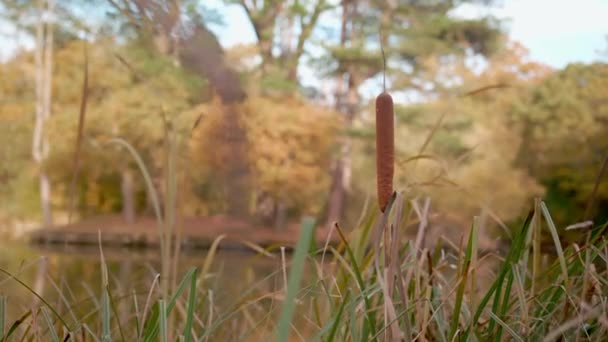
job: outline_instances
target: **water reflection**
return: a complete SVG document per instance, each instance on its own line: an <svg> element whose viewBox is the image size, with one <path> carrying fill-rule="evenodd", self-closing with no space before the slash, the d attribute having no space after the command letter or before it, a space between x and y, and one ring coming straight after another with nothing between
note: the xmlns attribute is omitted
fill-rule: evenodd
<svg viewBox="0 0 608 342"><path fill-rule="evenodd" d="M220 250L214 259L209 273L198 282L197 290L200 303L196 309L200 319L197 323L199 327L222 326L216 330L211 329L214 340L240 340L265 341L274 328L284 293L284 280L280 255L270 257L238 250ZM14 275L25 284L41 293L42 297L69 322L82 322L99 327L98 310L102 287L100 252L97 247L36 247L19 244L0 246L0 267ZM110 289L120 322L134 322L134 312L149 312L146 302L151 287L158 299L158 284L153 285L160 269L159 252L155 250L103 248L108 268ZM36 297L24 286L4 275L0 279L0 294L9 297L7 317L9 324L15 321L36 304ZM495 277L498 258L491 255L478 259L475 269L475 288L471 288L475 301L479 301ZM433 265L433 281L440 286L449 287L455 284L457 256L449 253L437 264ZM325 294L317 281L314 266L308 263L303 283L311 286L300 293L301 309L306 312L312 305L307 296L325 298ZM178 275L183 276L190 267L203 268L208 252L183 251L178 263ZM322 328L305 315L295 315L294 324L304 336L312 336ZM321 313L329 310L323 299L315 302L320 305ZM327 284L334 284L333 277L337 274L325 273ZM137 331L131 323L129 341ZM419 262L418 270L425 270L426 262ZM332 264L327 258L324 265Z"/></svg>
<svg viewBox="0 0 608 342"><path fill-rule="evenodd" d="M61 312L71 315L71 310L78 318L94 309L100 295L102 285L100 253L98 248L66 246L57 247L31 246L24 244L11 244L0 247L0 268L9 272L22 282L38 293L48 302ZM273 258L239 250L220 250L214 258L211 269L205 280L207 292L212 291L215 303L219 305L233 306L248 291L254 290L264 293L272 293L283 287L280 256ZM126 249L104 248L104 255L108 266L110 287L118 306L132 305L133 292L145 299L160 269L159 251L145 249ZM7 318L10 323L36 304L37 298L25 287L15 280L5 275L0 279L0 294L7 296L9 300ZM202 269L207 255L206 251L183 251L178 263L178 277L183 276L190 267L198 267ZM117 310L126 313L132 310Z"/></svg>

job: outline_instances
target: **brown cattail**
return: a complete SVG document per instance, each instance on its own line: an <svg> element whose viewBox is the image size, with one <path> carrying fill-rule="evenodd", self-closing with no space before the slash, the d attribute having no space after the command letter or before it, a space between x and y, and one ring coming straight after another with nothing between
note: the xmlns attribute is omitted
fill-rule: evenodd
<svg viewBox="0 0 608 342"><path fill-rule="evenodd" d="M376 97L376 149L377 193L380 210L384 211L392 195L393 191L394 159L394 119L393 100L390 94L383 92Z"/></svg>

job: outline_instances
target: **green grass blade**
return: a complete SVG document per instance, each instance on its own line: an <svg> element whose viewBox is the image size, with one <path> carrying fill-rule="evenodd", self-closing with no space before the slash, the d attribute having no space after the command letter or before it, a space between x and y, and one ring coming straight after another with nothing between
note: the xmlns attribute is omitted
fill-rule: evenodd
<svg viewBox="0 0 608 342"><path fill-rule="evenodd" d="M17 320L13 323L9 329L6 334L0 341L4 342L8 340L11 335L19 328L30 315L32 315L32 310L29 310L24 314Z"/></svg>
<svg viewBox="0 0 608 342"><path fill-rule="evenodd" d="M539 306L536 312L535 311L536 324L532 326L530 330L534 332L538 337L540 339L546 332L551 322L551 316L559 305L562 304L562 297L566 295L564 286L551 285L551 286L542 292L538 297Z"/></svg>
<svg viewBox="0 0 608 342"><path fill-rule="evenodd" d="M160 314L159 319L160 317L159 322L160 338L162 342L167 342L168 337L167 326L167 317L168 315L166 306L166 302L162 299L160 299L159 302L159 312Z"/></svg>
<svg viewBox="0 0 608 342"><path fill-rule="evenodd" d="M444 316L442 307L440 290L434 285L431 289L431 305L433 312L432 319L436 322L440 339L443 342L448 342L447 333L447 324Z"/></svg>
<svg viewBox="0 0 608 342"><path fill-rule="evenodd" d="M453 340L458 329L459 321L461 314L461 310L465 289L468 281L469 267L472 259L473 251L477 250L478 232L478 224L474 223L471 230L467 247L462 265L462 273L459 275L460 281L456 296L456 298L450 326L450 338ZM477 220L473 221L477 223Z"/></svg>
<svg viewBox="0 0 608 342"><path fill-rule="evenodd" d="M144 341L156 341L159 331L159 319L161 319L162 315L168 316L171 312L176 304L177 300L182 294L188 283L188 281L192 279L198 268L192 267L186 274L182 279L179 284L175 292L168 303L165 302L166 312L160 311L160 309L155 303L155 306L152 313L149 317L144 324Z"/></svg>
<svg viewBox="0 0 608 342"><path fill-rule="evenodd" d="M523 342L524 340L507 324L492 312L492 311L488 310L489 315L503 328L511 335L514 341L518 341ZM494 339L498 341L501 339L498 337Z"/></svg>
<svg viewBox="0 0 608 342"><path fill-rule="evenodd" d="M44 304L48 307L48 308L62 324L68 331L71 331L70 327L67 323L57 311L57 310L52 307L47 301L29 286L21 280L8 271L4 270L5 269L0 268L0 272L10 277L35 296ZM9 335L7 332L7 336Z"/></svg>
<svg viewBox="0 0 608 342"><path fill-rule="evenodd" d="M340 323L341 317L343 313L345 307L348 302L349 298L350 292L347 292L345 296L342 298L342 302L336 314L334 319L332 321L332 326L328 336L326 340L328 342L333 342L335 337L335 335L338 330Z"/></svg>
<svg viewBox="0 0 608 342"><path fill-rule="evenodd" d="M498 274L498 278L494 282L483 298L479 303L476 311L473 317L474 323L476 325L480 317L490 300L494 295L494 302L497 308L501 291L501 287L504 281L506 274L511 270L510 263L512 260L516 259L517 249L516 250L517 245L522 243L529 227L533 216L534 211L530 211L528 214L520 232L516 235L510 250L504 263ZM492 327L492 320L490 324Z"/></svg>
<svg viewBox="0 0 608 342"><path fill-rule="evenodd" d="M354 254L359 262L363 259L366 251L366 248L369 243L370 236L372 235L372 230L374 226L374 223L377 218L377 211L373 210L369 217L362 229L359 229L357 233L358 233L353 242L352 245L354 249L352 250Z"/></svg>
<svg viewBox="0 0 608 342"><path fill-rule="evenodd" d="M165 243L170 243L165 240L165 234L163 228L163 218L160 203L157 192L153 184L152 178L142 158L132 145L125 140L120 138L113 138L108 140L108 143L117 144L127 149L137 164L144 178L148 194L149 194L156 217L157 221L157 228L159 236L159 240L161 256L161 260L168 260L169 255L166 255ZM163 277L167 277L167 274L163 274Z"/></svg>
<svg viewBox="0 0 608 342"><path fill-rule="evenodd" d="M514 280L514 274L512 269L507 273L506 280L507 278L503 296L502 305L500 308L500 319L505 317L509 307L509 303L511 302L512 296L512 288ZM502 326L503 325L499 324L497 333L496 334L496 340L500 340L502 336ZM500 323L500 320L495 322ZM511 263L512 266L515 263Z"/></svg>
<svg viewBox="0 0 608 342"><path fill-rule="evenodd" d="M99 339L87 324L83 324L82 327L82 329L92 337L94 341L98 342L100 341ZM84 334L83 336L83 340L87 340L85 339L84 338Z"/></svg>
<svg viewBox="0 0 608 342"><path fill-rule="evenodd" d="M358 319L359 315L358 314L356 305L350 305L350 321L349 328L351 336L352 341L360 341L361 339L359 333L358 323Z"/></svg>
<svg viewBox="0 0 608 342"><path fill-rule="evenodd" d="M283 304L277 329L277 340L280 342L287 342L292 319L295 309L295 303L296 295L299 289L301 280L303 273L306 259L313 235L315 224L314 219L307 217L302 221L300 236L296 245L291 269L289 275L287 290L287 294Z"/></svg>
<svg viewBox="0 0 608 342"><path fill-rule="evenodd" d="M111 322L110 324L111 316L110 310L109 296L106 289L103 289L102 292L101 318L102 330L102 341L111 341Z"/></svg>
<svg viewBox="0 0 608 342"><path fill-rule="evenodd" d="M150 309L150 313L148 317L144 323L144 329L142 335L143 341L148 342L156 341L159 329L158 325L160 312L159 303L155 302Z"/></svg>
<svg viewBox="0 0 608 342"><path fill-rule="evenodd" d="M565 283L568 284L568 273L566 261L564 256L564 252L561 245L558 232L556 227L551 217L547 207L545 203L541 202L540 206L544 217L546 221L554 243L556 248L557 254L560 264Z"/></svg>
<svg viewBox="0 0 608 342"><path fill-rule="evenodd" d="M196 293L197 273L198 269L195 269L192 277L191 278L190 289L188 301L188 305L186 315L186 322L183 335L186 342L192 342L192 327L194 318L194 314L196 303Z"/></svg>
<svg viewBox="0 0 608 342"><path fill-rule="evenodd" d="M512 269L512 265L520 262L523 253L526 248L525 243L526 243L527 233L530 228L534 213L531 209L524 223L524 225L520 233L515 236L508 254L504 262L499 276L495 283L496 287L494 287L495 292L494 296L494 300L491 311L494 313L499 311L501 319L502 318L507 306L510 295L510 292L513 280ZM498 321L491 319L489 324L488 331L491 335ZM497 336L500 336L502 328L499 325ZM484 309L484 308L480 306L477 312ZM504 299L502 296L504 289Z"/></svg>
<svg viewBox="0 0 608 342"><path fill-rule="evenodd" d="M135 312L135 316L134 316L136 328L136 336L141 336L141 323L139 307L135 290L133 290L133 304Z"/></svg>
<svg viewBox="0 0 608 342"><path fill-rule="evenodd" d="M368 324L368 328L371 335L375 335L377 329L376 328L375 320L371 314L371 304L369 300L368 296L363 294L365 292L366 286L363 280L361 270L345 236L344 235L340 227L336 223L336 229L338 233L344 244L346 252L350 259L351 259L352 267L354 273L359 287L362 294L365 306L366 312L366 317Z"/></svg>
<svg viewBox="0 0 608 342"><path fill-rule="evenodd" d="M154 211L158 222L162 222L162 213L159 200L158 195L155 188L153 184L152 178L143 160L139 154L132 145L125 140L121 138L112 138L107 141L110 143L117 144L127 149L132 156L136 162L144 178L145 183L150 196Z"/></svg>
<svg viewBox="0 0 608 342"><path fill-rule="evenodd" d="M7 297L4 296L0 296L0 341L4 338L5 330L6 309Z"/></svg>
<svg viewBox="0 0 608 342"><path fill-rule="evenodd" d="M112 295L109 286L107 289L109 303L115 318L118 328L119 334L121 338L121 341L125 341L125 339L122 324L120 320L120 316L117 309L116 304Z"/></svg>
<svg viewBox="0 0 608 342"><path fill-rule="evenodd" d="M55 327L46 307L43 306L40 308L45 321L48 327L53 342L58 342L60 341Z"/></svg>
<svg viewBox="0 0 608 342"><path fill-rule="evenodd" d="M98 231L99 239L100 262L101 266L102 284L101 313L102 335L102 342L111 341L111 307L109 295L109 280L107 266L105 258L103 251L101 240L101 231Z"/></svg>

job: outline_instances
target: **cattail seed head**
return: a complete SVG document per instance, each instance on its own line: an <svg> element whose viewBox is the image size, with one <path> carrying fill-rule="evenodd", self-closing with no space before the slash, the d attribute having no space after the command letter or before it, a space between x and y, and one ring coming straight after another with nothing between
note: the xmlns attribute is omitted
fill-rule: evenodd
<svg viewBox="0 0 608 342"><path fill-rule="evenodd" d="M392 195L393 191L394 159L394 117L393 100L390 94L383 92L376 97L376 170L378 203L381 211L384 211Z"/></svg>

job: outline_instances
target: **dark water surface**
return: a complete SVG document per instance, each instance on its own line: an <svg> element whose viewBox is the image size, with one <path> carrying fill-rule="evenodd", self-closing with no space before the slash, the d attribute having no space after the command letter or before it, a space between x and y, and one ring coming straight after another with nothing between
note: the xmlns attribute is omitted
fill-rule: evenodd
<svg viewBox="0 0 608 342"><path fill-rule="evenodd" d="M84 322L89 325L99 324L99 306L102 290L102 265L99 247L52 246L41 246L6 242L0 244L0 267L4 272L0 276L0 295L8 297L6 327L30 310L41 305L32 291L38 292L67 322ZM222 249L214 256L210 271L197 282L197 298L206 297L198 312L203 323L210 317L221 326L222 331L218 332L219 340L264 340L272 331L278 316L284 296L285 282L280 254L271 257L244 250ZM108 268L111 296L121 321L133 323L136 310L143 311L151 288L154 294L152 302L159 298L159 285L153 285L161 267L159 251L152 249L120 249L105 247L103 252ZM184 251L179 258L177 283L193 266L203 270L208 251ZM476 269L477 285L481 293L494 281L497 258L486 258ZM307 295L326 298L316 284L316 273L309 263L304 274L303 284L309 284L311 289ZM295 315L293 325L299 327L305 336L315 333L321 328L310 324L310 319L301 315ZM441 270L436 266L435 272L440 272L445 279L455 276L454 264L456 256L449 256ZM207 315L210 301L214 309L211 315ZM310 304L304 299L302 309L308 309ZM323 261L326 266L330 263L329 256ZM257 331L257 338L250 335ZM134 302L140 307L135 309Z"/></svg>
<svg viewBox="0 0 608 342"><path fill-rule="evenodd" d="M25 243L0 243L0 268L9 273L42 296L50 304L61 312L69 313L68 305L77 312L85 314L94 308L100 297L102 287L100 251L97 247L56 246L52 247L29 245ZM220 250L214 257L210 272L205 277L206 290L214 292L215 301L219 304L223 303L228 306L254 287L258 292L271 293L283 287L283 280L281 271L281 260L279 256L273 258L246 251L232 250ZM132 301L134 290L140 298L146 298L160 269L159 251L147 249L130 250L126 249L104 248L103 252L108 266L110 287L114 298ZM0 278L0 295L8 297L7 318L9 324L37 304L35 295L23 285L5 273ZM178 264L178 279L192 267L202 269L207 255L206 251L193 252L188 250L180 256Z"/></svg>

